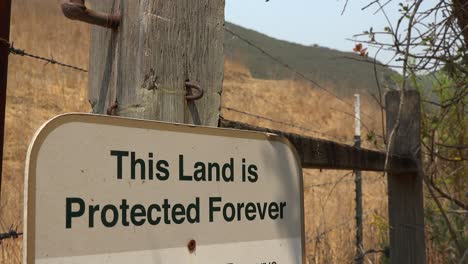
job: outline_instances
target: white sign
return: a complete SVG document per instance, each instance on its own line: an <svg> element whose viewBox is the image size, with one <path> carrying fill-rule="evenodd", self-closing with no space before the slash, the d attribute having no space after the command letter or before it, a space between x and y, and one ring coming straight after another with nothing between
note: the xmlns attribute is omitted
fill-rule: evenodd
<svg viewBox="0 0 468 264"><path fill-rule="evenodd" d="M36 135L29 149L26 172L25 211L25 263L100 263L191 263L208 264L247 263L289 264L304 263L302 171L294 150L286 139L270 134L212 128L82 114L67 114L47 122Z"/></svg>

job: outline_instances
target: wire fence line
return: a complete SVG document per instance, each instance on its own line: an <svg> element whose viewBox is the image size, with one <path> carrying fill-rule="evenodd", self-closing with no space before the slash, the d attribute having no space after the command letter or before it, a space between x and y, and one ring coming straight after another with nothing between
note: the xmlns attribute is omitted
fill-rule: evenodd
<svg viewBox="0 0 468 264"><path fill-rule="evenodd" d="M354 230L351 226L352 223L356 221L356 220L357 219L353 218L327 229L326 230L314 235L306 237L307 241L307 243L313 243L317 244L321 243L323 237L328 234L336 231L346 229L346 228L350 231ZM359 256L354 259L351 263L355 263L355 261L365 258L365 256L370 255L368 254L382 253L387 255L390 251L388 249L380 250L370 249L366 251L365 251ZM308 255L307 253L307 258L315 258L314 254L309 253ZM370 214L371 213L367 213L363 215L363 219L366 219ZM315 262L310 262L313 263Z"/></svg>
<svg viewBox="0 0 468 264"><path fill-rule="evenodd" d="M48 58L30 53L29 53L22 49L18 49L14 47L14 44L2 38L0 38L0 42L9 47L9 53L14 55L26 57L46 62L48 64L52 64L72 69L78 71L86 73L88 73L88 70L75 66L57 61L52 57L53 58Z"/></svg>
<svg viewBox="0 0 468 264"><path fill-rule="evenodd" d="M304 186L304 189L308 189L324 187L332 185L336 185L342 183L348 183L355 182L355 180L353 179L349 179L347 180L339 180L330 182L326 182L317 184L308 185ZM367 182L368 183L382 182L382 178L378 178Z"/></svg>
<svg viewBox="0 0 468 264"><path fill-rule="evenodd" d="M311 237L308 237L309 242L313 240L311 239L315 239L317 241L327 234L335 231L343 229L350 226L350 224L354 223L357 220L354 218L352 218L348 220L336 225L321 232ZM365 213L367 214L363 214L363 219L367 218L370 214L371 213Z"/></svg>
<svg viewBox="0 0 468 264"><path fill-rule="evenodd" d="M38 60L48 63L68 68L85 73L88 73L88 70L72 65L57 61L53 58L48 58L27 52L23 49L19 49L14 47L14 43L8 41L0 37L0 43L8 46L10 54L20 56L27 57ZM319 84L317 82L298 71L293 68L289 65L283 62L250 41L243 37L226 27L225 26L225 30L245 42L259 50L267 56L272 59L276 62L290 70L312 83L316 86L322 89L337 99L347 104L353 106L336 95L332 92ZM319 131L310 128L306 128L301 126L288 123L283 121L275 120L270 118L264 117L243 111L227 107L223 107L224 109L235 112L265 120L275 123L299 129L303 131L310 132L320 135L323 137L329 137L329 135ZM336 109L330 109L336 111ZM350 116L353 114L349 114Z"/></svg>
<svg viewBox="0 0 468 264"><path fill-rule="evenodd" d="M299 76L305 80L311 83L316 87L320 88L333 97L345 104L349 106L354 107L354 105L348 102L334 93L303 73L284 62L275 56L268 52L263 48L244 37L225 26L224 28L226 32L236 37L248 45L256 49L269 58L275 62ZM363 114L372 119L371 115L364 112Z"/></svg>
<svg viewBox="0 0 468 264"><path fill-rule="evenodd" d="M255 44L251 41L236 33L227 27L224 27L225 31L229 33L251 46L255 48L268 57L277 63L291 71L311 83L315 86L323 90L330 95L345 104L349 106L353 107L353 105L338 96L328 89L324 87L316 81L297 70L288 64L284 62L272 55L264 49ZM14 43L6 40L0 37L0 42L9 47L9 53L14 55L26 57L46 62L47 64L51 64L60 66L68 68L85 73L88 73L88 70L80 67L69 64L64 63L56 60L52 57L48 58L43 56L41 56L28 52L23 49L19 49L14 47ZM370 118L372 118L368 113L362 113ZM335 109L330 109L335 111Z"/></svg>
<svg viewBox="0 0 468 264"><path fill-rule="evenodd" d="M256 118L262 120L269 121L269 122L294 128L301 130L305 132L310 132L321 135L323 137L330 137L330 136L323 132L318 131L313 129L304 127L297 125L274 119L263 116L258 115L244 111L236 109L229 107L222 106L221 108L226 110L244 115Z"/></svg>

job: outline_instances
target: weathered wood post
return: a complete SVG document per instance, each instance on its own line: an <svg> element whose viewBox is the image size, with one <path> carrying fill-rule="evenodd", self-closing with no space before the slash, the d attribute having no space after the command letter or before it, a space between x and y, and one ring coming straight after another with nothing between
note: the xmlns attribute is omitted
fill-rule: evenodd
<svg viewBox="0 0 468 264"><path fill-rule="evenodd" d="M397 264L409 263L413 264L420 263L425 263L424 219L423 198L423 180L418 172L415 171L410 173L389 173L388 177L390 240L390 253L391 263ZM401 92L397 91L392 91L386 94L386 106L387 134L390 135L398 121L399 125L393 138L390 153L394 155L416 157L420 163L420 99L418 91L405 91L401 112L399 116ZM394 165L390 162L389 167L391 172Z"/></svg>
<svg viewBox="0 0 468 264"><path fill-rule="evenodd" d="M10 29L11 7L11 0L7 0L5 1L0 1L0 38L4 40L0 42L0 197L1 195L2 180L3 170L3 154L4 138L5 116L6 108L7 86L8 65L9 47L8 40L9 42Z"/></svg>
<svg viewBox="0 0 468 264"><path fill-rule="evenodd" d="M93 26L91 36L89 87L89 97L94 113L104 114L110 112L120 116L200 125L217 126L219 117L223 75L224 0L170 0L145 0L137 1L115 0L96 0L91 2L93 10L104 13L121 15L120 27L116 30ZM204 97L195 101L186 100L186 81L199 86L204 90Z"/></svg>

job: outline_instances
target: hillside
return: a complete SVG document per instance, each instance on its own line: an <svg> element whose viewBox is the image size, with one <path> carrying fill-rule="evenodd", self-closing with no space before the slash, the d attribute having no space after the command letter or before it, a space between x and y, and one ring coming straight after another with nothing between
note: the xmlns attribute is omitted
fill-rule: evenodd
<svg viewBox="0 0 468 264"><path fill-rule="evenodd" d="M253 43L295 69L321 84L331 87L340 95L345 96L349 96L358 91L369 91L376 92L376 83L374 73L373 64L361 62L344 58L349 56L360 60L360 57L352 53L353 44L350 42L350 52L343 52L315 45L313 46L306 46L276 39L255 31L251 30L226 22L226 26L232 31ZM226 31L225 36L225 55L228 60L235 61L244 64L250 71L254 78L274 80L295 79L300 78L286 68L281 66L266 56L260 51L254 48L230 33ZM397 73L385 67L377 66L380 81L389 82L390 76Z"/></svg>

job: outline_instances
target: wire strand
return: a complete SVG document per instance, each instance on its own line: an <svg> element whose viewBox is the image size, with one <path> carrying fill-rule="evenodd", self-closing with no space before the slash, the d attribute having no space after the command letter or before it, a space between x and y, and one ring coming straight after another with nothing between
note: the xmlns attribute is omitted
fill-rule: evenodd
<svg viewBox="0 0 468 264"><path fill-rule="evenodd" d="M225 31L236 37L244 42L250 46L256 49L266 56L268 57L285 68L289 70L302 78L307 81L311 83L315 86L321 89L333 97L345 104L349 106L354 107L352 104L344 100L328 89L324 87L316 81L311 78L307 76L303 73L297 70L288 64L282 61L251 41L235 32L229 28L225 26ZM370 115L366 113L362 113L365 115L370 118L372 118L371 115Z"/></svg>
<svg viewBox="0 0 468 264"><path fill-rule="evenodd" d="M291 127L299 129L303 131L305 131L315 133L325 137L329 137L325 133L309 128L304 127L285 122L262 116L254 114L244 111L224 106L220 108L233 112L234 112L245 115L268 121L274 123Z"/></svg>
<svg viewBox="0 0 468 264"><path fill-rule="evenodd" d="M14 55L23 56L38 60L44 61L48 63L60 66L69 68L75 70L87 73L89 71L79 67L67 64L57 61L56 60L52 58L48 58L29 53L24 50L15 48L13 44L2 38L0 38L0 42L8 46L9 48L9 53Z"/></svg>

